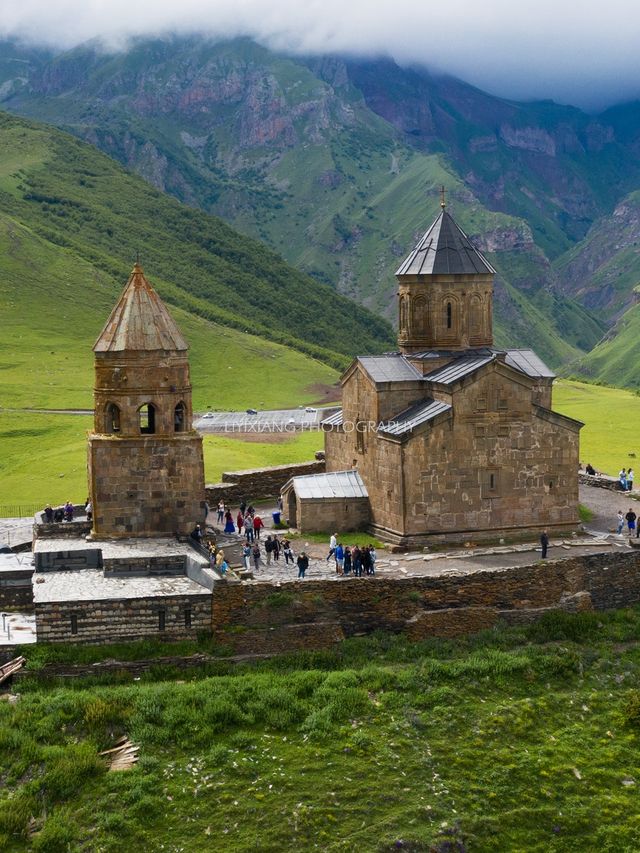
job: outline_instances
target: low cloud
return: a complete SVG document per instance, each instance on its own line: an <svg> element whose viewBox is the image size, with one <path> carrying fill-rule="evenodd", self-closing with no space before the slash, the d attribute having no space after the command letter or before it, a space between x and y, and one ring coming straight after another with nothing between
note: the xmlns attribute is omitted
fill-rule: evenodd
<svg viewBox="0 0 640 853"><path fill-rule="evenodd" d="M640 11L630 0L613 0L604 6L595 0L585 0L577 6L544 0L519 4L509 0L489 0L489 4L458 0L440 3L411 0L352 0L348 3L331 0L193 0L157 0L153 4L143 0L5 0L0 5L0 36L66 48L96 37L104 40L110 47L126 45L128 38L200 33L217 39L247 35L272 48L301 54L342 53L358 56L390 55L400 63L418 63L452 74L499 95L516 98L548 98L592 108L640 95L640 85L637 76Z"/></svg>

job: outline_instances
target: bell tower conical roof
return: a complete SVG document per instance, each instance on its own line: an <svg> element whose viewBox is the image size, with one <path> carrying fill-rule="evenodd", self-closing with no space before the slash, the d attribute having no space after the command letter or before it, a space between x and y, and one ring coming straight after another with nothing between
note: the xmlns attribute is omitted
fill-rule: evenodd
<svg viewBox="0 0 640 853"><path fill-rule="evenodd" d="M136 262L122 294L110 315L93 348L94 352L155 351L188 351L188 345L166 307L154 289L145 277L142 267Z"/></svg>
<svg viewBox="0 0 640 853"><path fill-rule="evenodd" d="M434 222L396 272L396 276L407 275L489 274L494 275L496 271L472 244L467 236L444 208Z"/></svg>

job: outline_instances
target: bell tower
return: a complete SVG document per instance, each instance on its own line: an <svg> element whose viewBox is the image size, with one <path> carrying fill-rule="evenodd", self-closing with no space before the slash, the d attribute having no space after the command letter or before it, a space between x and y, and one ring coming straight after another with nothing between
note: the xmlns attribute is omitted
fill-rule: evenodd
<svg viewBox="0 0 640 853"><path fill-rule="evenodd" d="M136 262L125 288L95 344L94 430L88 437L88 469L89 491L93 505L93 538L120 538L188 534L203 516L204 478L202 439L193 429L191 391L187 344L163 302L145 277L141 266Z"/></svg>
<svg viewBox="0 0 640 853"><path fill-rule="evenodd" d="M455 351L492 346L492 309L494 269L473 245L446 210L443 187L440 214L396 272L399 288L399 319L398 342L403 355L428 350L448 350Z"/></svg>

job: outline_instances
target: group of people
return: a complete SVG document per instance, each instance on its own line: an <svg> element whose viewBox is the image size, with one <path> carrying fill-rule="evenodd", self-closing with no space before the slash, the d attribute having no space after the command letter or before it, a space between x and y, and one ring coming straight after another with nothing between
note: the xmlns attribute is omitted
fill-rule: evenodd
<svg viewBox="0 0 640 853"><path fill-rule="evenodd" d="M264 545L264 552L266 556L266 565L270 566L273 561L278 563L282 555L286 564L294 564L294 553L292 549L290 540L285 537L281 538L276 535L267 535ZM259 570L262 564L262 553L258 539L251 540L247 537L244 543L242 551L243 561L245 569L250 570L252 562L255 570ZM308 565L308 558L303 551L297 558L298 569L303 573L298 577L303 577ZM300 561L301 557L306 559L306 565L303 558L302 570Z"/></svg>
<svg viewBox="0 0 640 853"><path fill-rule="evenodd" d="M72 502L69 499L65 504L54 508L49 503L45 507L43 513L45 523L50 523L73 522L75 509ZM84 511L88 521L92 521L92 504L90 498L87 498L84 505Z"/></svg>
<svg viewBox="0 0 640 853"><path fill-rule="evenodd" d="M617 514L617 534L621 535L626 523L628 531L630 537L633 537L634 533L636 538L640 538L640 524L638 524L638 516L631 507L625 515L622 510L619 510Z"/></svg>
<svg viewBox="0 0 640 853"><path fill-rule="evenodd" d="M325 561L335 560L336 573L342 576L349 576L353 570L354 577L361 577L365 575L375 575L375 568L377 556L375 548L372 543L366 546L344 546L337 538L335 532L330 538L329 552Z"/></svg>
<svg viewBox="0 0 640 853"><path fill-rule="evenodd" d="M252 505L242 501L234 523L232 512L222 500L218 503L217 512L217 520L220 525L224 522L224 527L223 532L227 534L232 534L236 533L236 526L238 535L244 535L249 542L253 542L260 539L261 530L265 527L261 517L257 514L255 509Z"/></svg>

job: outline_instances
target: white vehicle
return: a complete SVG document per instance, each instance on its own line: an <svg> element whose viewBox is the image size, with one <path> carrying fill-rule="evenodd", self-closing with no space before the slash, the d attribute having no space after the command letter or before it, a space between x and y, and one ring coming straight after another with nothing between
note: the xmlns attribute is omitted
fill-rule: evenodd
<svg viewBox="0 0 640 853"><path fill-rule="evenodd" d="M214 418L214 413L212 412L208 412L202 416L204 420L205 419L209 419Z"/></svg>
<svg viewBox="0 0 640 853"><path fill-rule="evenodd" d="M295 424L296 422L295 418L289 418L287 422L288 425Z"/></svg>
<svg viewBox="0 0 640 853"><path fill-rule="evenodd" d="M313 407L309 406L308 405L305 409L305 412L310 413L316 413L317 411L317 409Z"/></svg>

